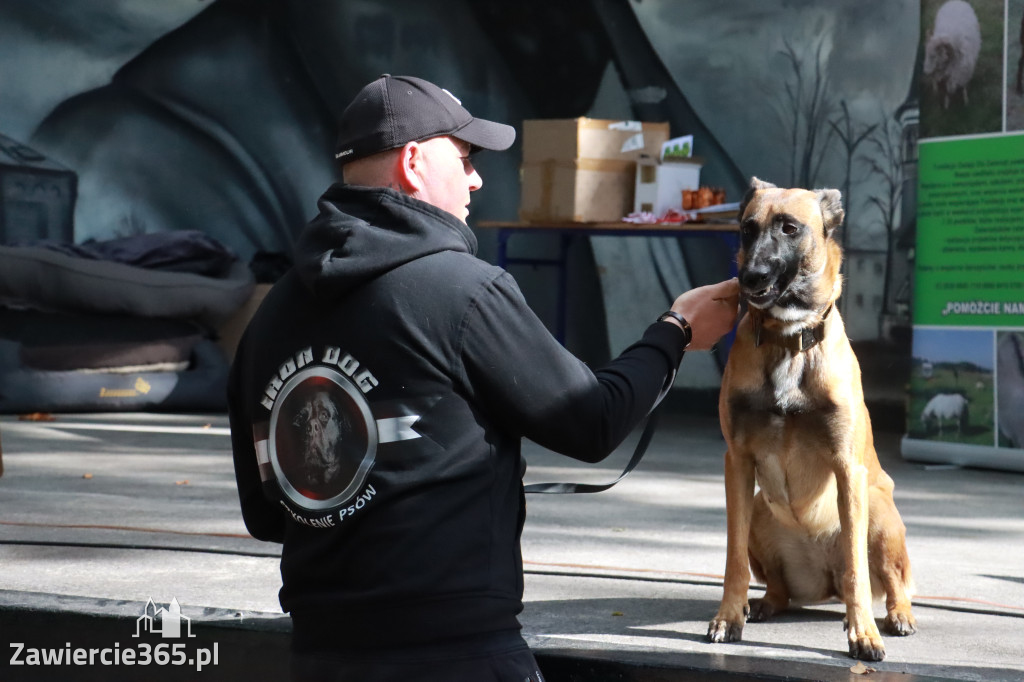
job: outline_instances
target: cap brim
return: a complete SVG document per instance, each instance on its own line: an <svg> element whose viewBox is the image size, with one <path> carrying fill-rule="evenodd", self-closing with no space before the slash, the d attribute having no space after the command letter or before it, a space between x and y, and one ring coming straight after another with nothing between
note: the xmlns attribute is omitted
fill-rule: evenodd
<svg viewBox="0 0 1024 682"><path fill-rule="evenodd" d="M450 135L464 141L477 148L495 151L502 151L508 149L514 143L516 135L515 129L511 126L479 118L474 118L465 126Z"/></svg>

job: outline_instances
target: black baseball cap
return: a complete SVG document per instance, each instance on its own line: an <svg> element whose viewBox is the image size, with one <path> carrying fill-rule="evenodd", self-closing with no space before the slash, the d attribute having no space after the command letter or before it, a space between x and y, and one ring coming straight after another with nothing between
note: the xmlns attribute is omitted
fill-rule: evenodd
<svg viewBox="0 0 1024 682"><path fill-rule="evenodd" d="M384 74L364 87L342 114L335 158L342 164L385 151L402 147L407 143L442 136L451 136L468 143L475 148L501 151L509 148L515 140L515 129L511 126L473 117L452 93L425 80L415 77Z"/></svg>

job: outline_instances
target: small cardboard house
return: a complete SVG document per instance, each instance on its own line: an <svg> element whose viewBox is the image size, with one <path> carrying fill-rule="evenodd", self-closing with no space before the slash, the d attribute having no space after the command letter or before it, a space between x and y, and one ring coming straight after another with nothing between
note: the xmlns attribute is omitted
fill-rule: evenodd
<svg viewBox="0 0 1024 682"><path fill-rule="evenodd" d="M698 189L700 181L700 171L703 164L701 159L695 157L674 159L661 161L654 157L649 157L638 160L635 178L634 204L633 211L651 213L660 218L670 209L678 211L682 211L682 191Z"/></svg>

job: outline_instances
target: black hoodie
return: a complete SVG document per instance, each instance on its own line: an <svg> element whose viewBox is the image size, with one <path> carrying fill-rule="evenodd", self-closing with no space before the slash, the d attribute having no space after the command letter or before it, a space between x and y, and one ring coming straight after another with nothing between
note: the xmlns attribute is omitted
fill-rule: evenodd
<svg viewBox="0 0 1024 682"><path fill-rule="evenodd" d="M522 608L522 565L519 542L524 516L521 437L580 460L600 461L626 437L670 385L682 356L683 331L671 323L652 323L641 340L605 367L594 372L559 345L527 305L509 274L474 257L477 241L468 226L449 213L389 189L352 187L333 185L319 201L320 212L300 237L295 265L268 294L241 341L232 370L229 403L236 474L244 521L255 538L283 543L281 605L294 616L296 647L330 645L340 650L419 644L519 627L516 617Z"/></svg>

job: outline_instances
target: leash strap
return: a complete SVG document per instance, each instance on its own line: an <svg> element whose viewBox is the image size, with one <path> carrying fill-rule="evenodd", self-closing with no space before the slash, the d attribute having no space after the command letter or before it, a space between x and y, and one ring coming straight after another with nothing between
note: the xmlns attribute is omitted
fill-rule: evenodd
<svg viewBox="0 0 1024 682"><path fill-rule="evenodd" d="M612 487L624 478L638 465L646 451L654 433L660 406L647 415L645 426L631 458L620 475L612 482L604 484L564 483L563 482L539 483L524 486L524 492L529 493L552 494L593 493L604 491Z"/></svg>

